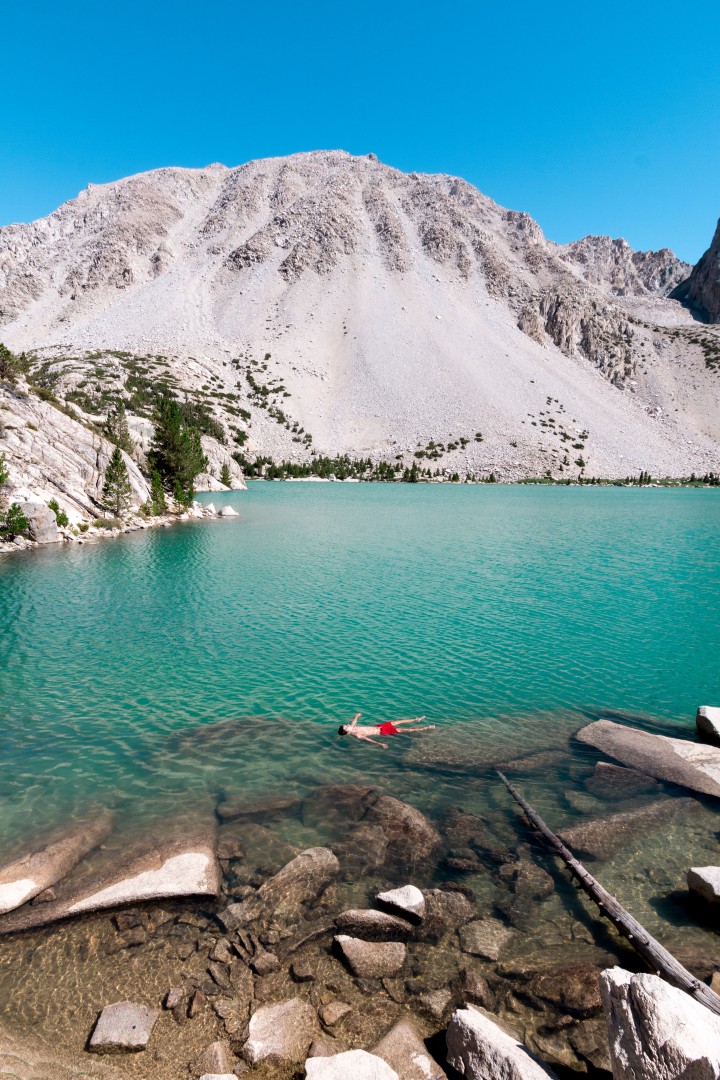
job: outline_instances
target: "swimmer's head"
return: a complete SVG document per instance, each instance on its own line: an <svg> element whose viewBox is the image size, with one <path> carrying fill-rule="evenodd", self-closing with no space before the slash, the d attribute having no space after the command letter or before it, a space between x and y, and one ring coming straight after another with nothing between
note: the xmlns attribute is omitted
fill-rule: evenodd
<svg viewBox="0 0 720 1080"><path fill-rule="evenodd" d="M341 725L338 729L338 733L341 737L342 736L346 735L348 731L349 730L348 725Z"/></svg>

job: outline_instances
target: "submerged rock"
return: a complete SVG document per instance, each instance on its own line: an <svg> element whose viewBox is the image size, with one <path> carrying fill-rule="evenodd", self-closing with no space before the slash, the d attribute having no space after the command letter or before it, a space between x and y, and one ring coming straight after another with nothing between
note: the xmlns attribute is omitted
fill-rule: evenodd
<svg viewBox="0 0 720 1080"><path fill-rule="evenodd" d="M654 830L681 815L697 810L699 804L692 798L663 798L641 807L578 823L558 831L558 835L577 856L606 861L623 848L637 838L638 834L648 830Z"/></svg>
<svg viewBox="0 0 720 1080"><path fill-rule="evenodd" d="M461 948L465 953L489 960L497 960L503 950L516 935L516 932L495 918L487 918L468 923L460 928L459 935Z"/></svg>
<svg viewBox="0 0 720 1080"><path fill-rule="evenodd" d="M614 1080L718 1080L720 1076L720 1018L687 994L651 974L633 974L615 966L602 973L600 986L607 1023L613 1074Z"/></svg>
<svg viewBox="0 0 720 1080"><path fill-rule="evenodd" d="M720 797L720 747L713 747L681 739L668 737L621 725L608 720L599 720L578 731L578 739L593 746L619 761L658 779L665 780L696 791Z"/></svg>
<svg viewBox="0 0 720 1080"><path fill-rule="evenodd" d="M105 840L112 830L114 822L113 815L106 811L100 811L92 821L73 825L62 834L49 838L30 853L0 867L0 915L12 911L60 881L79 863L82 858Z"/></svg>
<svg viewBox="0 0 720 1080"><path fill-rule="evenodd" d="M260 887L255 895L238 904L231 904L220 914L221 921L228 931L252 923L264 913L272 913L276 920L297 920L302 913L303 906L317 900L325 890L338 876L340 869L339 861L329 848L316 847L303 851Z"/></svg>
<svg viewBox="0 0 720 1080"><path fill-rule="evenodd" d="M635 769L617 765L609 762L599 761L595 766L592 777L587 781L586 786L594 793L605 797L630 796L660 791L660 786L656 780Z"/></svg>
<svg viewBox="0 0 720 1080"><path fill-rule="evenodd" d="M139 1052L146 1048L156 1022L160 1014L159 1010L127 1001L122 1001L105 1007L101 1013L88 1044L89 1052L101 1053Z"/></svg>
<svg viewBox="0 0 720 1080"><path fill-rule="evenodd" d="M434 1060L428 1052L422 1038L415 1025L410 1019L403 1019L394 1025L378 1044L373 1049L372 1053L386 1062L398 1075L403 1080L447 1080L446 1073Z"/></svg>
<svg viewBox="0 0 720 1080"><path fill-rule="evenodd" d="M156 829L153 837L137 844L119 858L116 853L104 853L103 866L90 881L78 886L66 881L60 900L15 912L0 919L0 934L8 933L48 924L74 915L148 900L188 896L217 896L221 888L221 876L215 853L215 826L210 824L206 828L185 829L160 841L161 829Z"/></svg>
<svg viewBox="0 0 720 1080"><path fill-rule="evenodd" d="M397 865L416 865L432 858L441 844L441 837L425 816L415 808L393 797L383 795L369 808L363 820L369 825L380 827L386 840L385 862Z"/></svg>
<svg viewBox="0 0 720 1080"><path fill-rule="evenodd" d="M355 976L366 979L373 979L393 976L403 968L406 956L406 946L400 942L368 942L342 934L336 936L334 940Z"/></svg>
<svg viewBox="0 0 720 1080"><path fill-rule="evenodd" d="M692 867L687 874L687 883L690 891L710 903L720 903L720 866Z"/></svg>
<svg viewBox="0 0 720 1080"><path fill-rule="evenodd" d="M283 1067L304 1061L311 1043L320 1033L320 1027L315 1009L307 1002L299 998L291 998L272 1005L265 1005L258 1009L250 1019L248 1037L241 1054L252 1067L264 1062L270 1066Z"/></svg>
<svg viewBox="0 0 720 1080"><path fill-rule="evenodd" d="M330 1056L316 1056L308 1059L305 1064L307 1080L399 1080L398 1074L383 1060L363 1050L357 1049Z"/></svg>
<svg viewBox="0 0 720 1080"><path fill-rule="evenodd" d="M244 821L262 824L272 820L288 817L298 817L302 806L302 801L296 796L287 796L250 802L240 799L226 798L217 806L217 814L222 822Z"/></svg>
<svg viewBox="0 0 720 1080"><path fill-rule="evenodd" d="M229 1042L221 1039L208 1045L191 1064L190 1071L195 1075L225 1075L230 1074L234 1063L234 1059Z"/></svg>
<svg viewBox="0 0 720 1080"><path fill-rule="evenodd" d="M473 1007L457 1010L453 1015L447 1031L448 1061L461 1075L469 1080L545 1080L556 1075L552 1070L537 1059L516 1037L500 1026L487 1014Z"/></svg>
<svg viewBox="0 0 720 1080"><path fill-rule="evenodd" d="M707 706L702 706L698 708L696 715L696 727L699 735L703 740L720 746L720 708Z"/></svg>

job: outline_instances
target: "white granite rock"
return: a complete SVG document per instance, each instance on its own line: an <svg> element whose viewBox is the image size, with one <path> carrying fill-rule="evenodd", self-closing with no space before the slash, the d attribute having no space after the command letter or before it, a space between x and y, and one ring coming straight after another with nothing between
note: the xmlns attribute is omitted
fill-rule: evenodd
<svg viewBox="0 0 720 1080"><path fill-rule="evenodd" d="M216 828L214 822L205 826L169 827L139 841L124 853L104 852L97 858L98 869L91 879L76 885L71 877L62 885L57 901L24 908L0 918L0 935L47 924L77 914L149 900L186 896L217 896L221 887L221 877L216 855Z"/></svg>
<svg viewBox="0 0 720 1080"><path fill-rule="evenodd" d="M448 1062L463 1076L470 1080L544 1080L557 1074L541 1062L513 1035L500 1026L487 1014L471 1006L454 1011L447 1033Z"/></svg>
<svg viewBox="0 0 720 1080"><path fill-rule="evenodd" d="M720 743L720 707L702 706L698 708L696 715L696 727L700 736L715 743Z"/></svg>
<svg viewBox="0 0 720 1080"><path fill-rule="evenodd" d="M692 867L687 871L687 880L688 888L708 902L713 903L720 903L720 866Z"/></svg>
<svg viewBox="0 0 720 1080"><path fill-rule="evenodd" d="M0 914L12 911L59 881L88 853L104 841L113 829L113 817L109 812L101 811L89 822L75 824L60 835L55 835L47 841L36 846L34 850L0 867Z"/></svg>
<svg viewBox="0 0 720 1080"><path fill-rule="evenodd" d="M609 1037L610 1056L615 1080L718 1080L720 1076L720 1018L687 994L649 973L633 974L616 967L602 972L600 984Z"/></svg>
<svg viewBox="0 0 720 1080"><path fill-rule="evenodd" d="M139 1052L146 1048L156 1022L160 1014L159 1010L127 1001L122 1001L107 1006L102 1010L87 1047L91 1052L100 1053Z"/></svg>
<svg viewBox="0 0 720 1080"><path fill-rule="evenodd" d="M320 1027L315 1009L305 999L291 998L275 1004L261 1006L250 1019L248 1038L242 1050L243 1057L252 1066L262 1063L278 1067L288 1066L305 1060L311 1043L320 1032Z"/></svg>
<svg viewBox="0 0 720 1080"><path fill-rule="evenodd" d="M720 748L685 740L659 735L606 720L599 720L581 729L576 736L579 740L593 746L619 761L658 779L669 781L696 791L720 797Z"/></svg>
<svg viewBox="0 0 720 1080"><path fill-rule="evenodd" d="M383 1060L363 1050L357 1049L327 1057L315 1057L307 1059L305 1066L307 1080L399 1080L398 1074Z"/></svg>
<svg viewBox="0 0 720 1080"><path fill-rule="evenodd" d="M376 899L381 903L391 907L396 911L412 918L421 919L425 912L425 899L420 889L413 885L407 885L402 887L379 893Z"/></svg>
<svg viewBox="0 0 720 1080"><path fill-rule="evenodd" d="M230 506L224 506L219 512L217 516L224 518L232 518L241 516Z"/></svg>
<svg viewBox="0 0 720 1080"><path fill-rule="evenodd" d="M28 538L39 544L58 543L61 539L58 530L55 512L42 502L24 501L18 504L28 523Z"/></svg>
<svg viewBox="0 0 720 1080"><path fill-rule="evenodd" d="M373 1049L372 1053L383 1060L395 1070L401 1080L447 1080L446 1073L434 1060L428 1052L421 1036L413 1021L409 1019L403 1019L396 1023L377 1045Z"/></svg>

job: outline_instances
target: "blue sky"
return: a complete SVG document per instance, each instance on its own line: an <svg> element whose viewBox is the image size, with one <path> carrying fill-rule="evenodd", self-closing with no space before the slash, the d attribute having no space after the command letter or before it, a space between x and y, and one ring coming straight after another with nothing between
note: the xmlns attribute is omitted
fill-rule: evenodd
<svg viewBox="0 0 720 1080"><path fill-rule="evenodd" d="M231 3L219 0L108 4L78 0L71 5L28 0L4 7L0 129L0 225L42 216L87 186L163 165L238 164L250 159L312 149L343 148L355 153L375 152L383 161L408 171L437 171L461 175L503 205L530 212L551 239L562 243L592 232L624 237L636 248L670 247L691 262L709 245L720 210L720 67L717 53L720 7L704 0L688 5L661 2L585 3L391 2Z"/></svg>

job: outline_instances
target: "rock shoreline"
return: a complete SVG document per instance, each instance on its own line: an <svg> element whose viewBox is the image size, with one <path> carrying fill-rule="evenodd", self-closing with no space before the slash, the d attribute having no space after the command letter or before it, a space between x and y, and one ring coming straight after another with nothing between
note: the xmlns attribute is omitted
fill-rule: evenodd
<svg viewBox="0 0 720 1080"><path fill-rule="evenodd" d="M74 1023L92 1055L109 1053L123 1075L224 1076L362 1078L516 1077L520 1079L575 1074L638 1080L677 1077L658 1050L651 1073L630 1058L628 1025L648 1038L663 1030L687 1068L712 1046L713 1016L685 995L669 1003L665 983L633 972L633 954L583 913L576 900L559 895L560 880L513 816L510 829L456 807L432 822L416 808L370 785L338 784L252 803L222 791L201 827L194 809L195 831L179 820L172 836L160 826L120 863L112 844L82 858L52 885L53 896L26 902L0 919L0 949L15 949L24 966L57 943L88 962L87 989ZM623 839L655 829L673 800L679 815L690 813L696 799L656 799L634 818L623 818L624 833L606 813L604 830ZM290 851L269 826L292 818L306 829L329 821L331 844ZM599 761L590 779L647 800L647 776ZM712 957L694 957L693 970L701 979L713 976ZM136 1061L148 1055L146 1073L129 1072L128 1055ZM693 1015L693 1036L688 1042L684 1017ZM192 858L202 852L205 862L201 874ZM559 928L554 942L546 934L553 921Z"/></svg>

